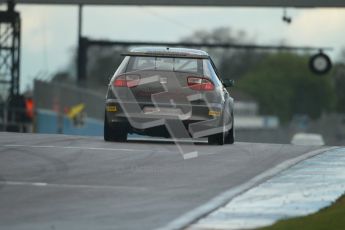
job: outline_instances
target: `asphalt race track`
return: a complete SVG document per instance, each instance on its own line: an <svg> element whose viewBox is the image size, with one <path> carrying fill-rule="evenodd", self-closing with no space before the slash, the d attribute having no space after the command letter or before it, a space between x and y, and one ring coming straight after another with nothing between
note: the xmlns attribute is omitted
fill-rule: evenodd
<svg viewBox="0 0 345 230"><path fill-rule="evenodd" d="M202 205L223 192L247 182L256 176L288 160L318 149L318 147L246 143L237 143L233 145L211 146L204 144L194 145L200 157L184 160L173 142L166 143L149 141L130 141L126 143L106 143L101 138L55 135L0 133L0 229L32 230L87 229L156 229L165 226L176 219Z"/></svg>

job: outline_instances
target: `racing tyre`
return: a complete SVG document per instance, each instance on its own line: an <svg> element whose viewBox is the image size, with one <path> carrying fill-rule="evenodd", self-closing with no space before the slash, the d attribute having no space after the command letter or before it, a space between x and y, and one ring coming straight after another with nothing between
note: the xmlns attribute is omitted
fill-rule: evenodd
<svg viewBox="0 0 345 230"><path fill-rule="evenodd" d="M232 115L232 128L229 130L225 139L225 143L228 144L233 144L235 140L235 136L234 125L234 118Z"/></svg>
<svg viewBox="0 0 345 230"><path fill-rule="evenodd" d="M223 145L225 143L225 139L226 133L224 129L225 129L224 123L222 127L223 128L223 132L208 136L208 144L213 145Z"/></svg>
<svg viewBox="0 0 345 230"><path fill-rule="evenodd" d="M120 123L110 123L108 120L106 115L105 114L104 125L104 139L105 141L118 142L123 142L127 141L127 128L124 124Z"/></svg>
<svg viewBox="0 0 345 230"><path fill-rule="evenodd" d="M217 134L213 134L215 135L208 136L208 144L213 145L223 145L224 143L224 135L225 137L224 133L219 133Z"/></svg>

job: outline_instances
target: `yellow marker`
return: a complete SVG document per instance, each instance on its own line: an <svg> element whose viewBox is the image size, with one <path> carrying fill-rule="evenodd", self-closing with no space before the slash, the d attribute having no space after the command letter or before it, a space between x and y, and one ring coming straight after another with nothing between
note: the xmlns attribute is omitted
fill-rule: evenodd
<svg viewBox="0 0 345 230"><path fill-rule="evenodd" d="M85 106L85 104L81 103L77 105L72 107L67 114L67 116L71 119L72 119L82 112L84 110Z"/></svg>
<svg viewBox="0 0 345 230"><path fill-rule="evenodd" d="M117 111L117 107L115 106L106 106L107 113L108 112L116 112Z"/></svg>
<svg viewBox="0 0 345 230"><path fill-rule="evenodd" d="M220 111L216 111L210 110L209 112L209 116L220 116L221 112Z"/></svg>

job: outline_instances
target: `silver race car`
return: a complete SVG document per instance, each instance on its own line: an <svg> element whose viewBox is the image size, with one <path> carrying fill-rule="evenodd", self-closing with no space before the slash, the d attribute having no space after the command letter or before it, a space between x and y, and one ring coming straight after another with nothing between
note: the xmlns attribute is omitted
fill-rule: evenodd
<svg viewBox="0 0 345 230"><path fill-rule="evenodd" d="M217 71L209 55L205 52L200 50L179 48L134 48L129 52L124 54L124 59L111 79L108 88L106 99L104 126L104 141L127 141L127 134L135 133L144 135L177 138L191 138L208 137L208 144L215 144L234 143L234 129L233 100L226 88L233 85L233 80L222 80Z"/></svg>

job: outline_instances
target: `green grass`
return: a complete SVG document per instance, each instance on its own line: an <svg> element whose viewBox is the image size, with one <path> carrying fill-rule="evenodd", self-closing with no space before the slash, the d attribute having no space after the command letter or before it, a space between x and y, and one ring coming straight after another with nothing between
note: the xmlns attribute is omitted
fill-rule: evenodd
<svg viewBox="0 0 345 230"><path fill-rule="evenodd" d="M309 216L295 218L284 220L279 221L273 225L268 227L260 228L260 230L345 230L345 195L341 196L334 204L329 207L325 208L314 214L308 215Z"/></svg>

